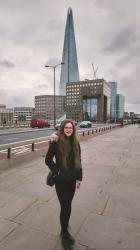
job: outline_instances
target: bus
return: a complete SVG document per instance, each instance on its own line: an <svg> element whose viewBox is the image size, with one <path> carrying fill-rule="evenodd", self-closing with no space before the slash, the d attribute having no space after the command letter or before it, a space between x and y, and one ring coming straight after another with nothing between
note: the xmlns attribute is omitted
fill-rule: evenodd
<svg viewBox="0 0 140 250"><path fill-rule="evenodd" d="M31 120L30 126L33 128L37 127L40 128L48 127L49 128L50 127L50 123L44 119L42 118L35 118Z"/></svg>

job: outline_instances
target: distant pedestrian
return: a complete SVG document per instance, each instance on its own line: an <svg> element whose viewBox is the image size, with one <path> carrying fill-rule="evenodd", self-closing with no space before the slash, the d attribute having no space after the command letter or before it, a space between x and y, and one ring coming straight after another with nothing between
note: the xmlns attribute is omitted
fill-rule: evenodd
<svg viewBox="0 0 140 250"><path fill-rule="evenodd" d="M60 214L60 219L61 231L60 236L62 240L63 245L67 244L69 246L73 245L75 241L73 237L70 233L68 229L69 229L69 223L71 212L71 206L72 200L74 196L76 187L79 188L82 180L81 152L80 145L76 136L76 130L74 125L71 120L67 119L62 122L60 128L56 137L50 144L48 151L46 155L45 162L53 173L57 175L56 177L55 186L57 196L61 207ZM55 156L55 161L54 159Z"/></svg>
<svg viewBox="0 0 140 250"><path fill-rule="evenodd" d="M123 118L121 120L121 127L123 127L124 123Z"/></svg>

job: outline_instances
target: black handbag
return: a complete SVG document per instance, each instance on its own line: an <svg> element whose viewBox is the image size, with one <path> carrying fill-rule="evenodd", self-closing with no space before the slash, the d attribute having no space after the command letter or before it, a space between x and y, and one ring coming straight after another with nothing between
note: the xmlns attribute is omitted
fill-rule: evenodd
<svg viewBox="0 0 140 250"><path fill-rule="evenodd" d="M52 186L55 184L56 176L57 175L54 175L52 171L50 171L47 176L46 183L47 185Z"/></svg>

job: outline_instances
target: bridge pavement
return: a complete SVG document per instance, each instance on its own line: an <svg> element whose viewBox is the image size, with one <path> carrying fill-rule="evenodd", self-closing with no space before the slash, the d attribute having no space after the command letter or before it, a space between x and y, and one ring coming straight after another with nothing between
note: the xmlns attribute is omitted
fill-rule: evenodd
<svg viewBox="0 0 140 250"><path fill-rule="evenodd" d="M140 151L140 130L137 125L130 125L90 139L86 141L81 141L82 155L82 160L84 176L81 188L77 190L74 199L70 227L71 230L76 239L76 243L73 249L78 250L140 250ZM45 185L45 181L48 170L45 166L43 157L36 160L5 171L0 174L0 250L58 250L62 249L61 243L59 237L60 228L59 225L59 206L54 189Z"/></svg>

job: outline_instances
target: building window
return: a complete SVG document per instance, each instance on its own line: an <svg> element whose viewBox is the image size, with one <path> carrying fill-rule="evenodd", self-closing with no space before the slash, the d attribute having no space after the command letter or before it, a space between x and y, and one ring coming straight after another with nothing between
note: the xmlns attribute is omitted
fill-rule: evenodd
<svg viewBox="0 0 140 250"><path fill-rule="evenodd" d="M94 97L90 98L84 98L83 101L83 120L86 120L97 121L97 98L93 98Z"/></svg>

